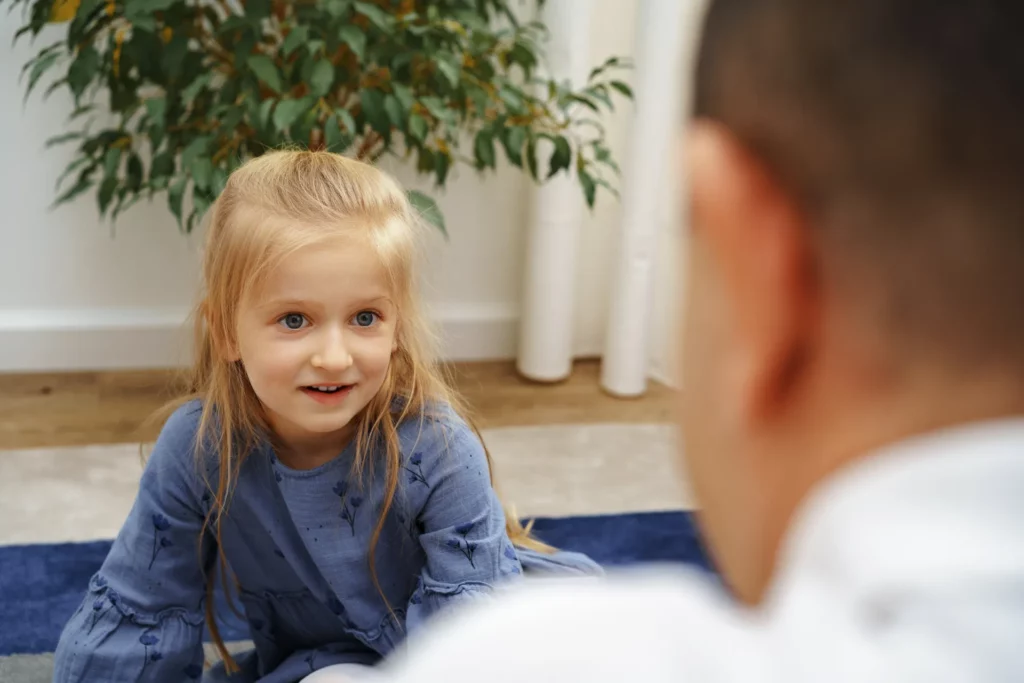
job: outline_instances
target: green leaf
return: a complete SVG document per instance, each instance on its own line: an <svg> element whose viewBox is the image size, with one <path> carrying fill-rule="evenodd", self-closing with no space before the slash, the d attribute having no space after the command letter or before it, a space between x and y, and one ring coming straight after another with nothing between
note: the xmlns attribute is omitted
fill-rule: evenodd
<svg viewBox="0 0 1024 683"><path fill-rule="evenodd" d="M258 54L249 56L247 63L249 67L257 77L275 92L280 93L284 90L281 76L276 66L271 58L265 55Z"/></svg>
<svg viewBox="0 0 1024 683"><path fill-rule="evenodd" d="M420 98L420 101L434 117L441 121L451 123L455 123L455 118L454 113L445 107L445 101L438 97L430 96Z"/></svg>
<svg viewBox="0 0 1024 683"><path fill-rule="evenodd" d="M412 90L409 86L396 82L392 82L392 91L402 106L404 110L411 110L414 103L414 95Z"/></svg>
<svg viewBox="0 0 1024 683"><path fill-rule="evenodd" d="M491 133L486 131L480 131L475 138L474 147L474 152L477 165L481 168L495 168L496 164L496 160L493 137Z"/></svg>
<svg viewBox="0 0 1024 683"><path fill-rule="evenodd" d="M554 138L555 145L555 149L551 157L548 177L550 178L560 171L570 167L572 155L570 144L564 136L558 136Z"/></svg>
<svg viewBox="0 0 1024 683"><path fill-rule="evenodd" d="M182 176L171 184L168 190L168 204L171 211L178 221L179 228L182 228L182 205L188 177Z"/></svg>
<svg viewBox="0 0 1024 683"><path fill-rule="evenodd" d="M356 11L365 16L382 31L388 32L392 29L393 17L378 6L364 2L353 2Z"/></svg>
<svg viewBox="0 0 1024 683"><path fill-rule="evenodd" d="M569 100L577 102L587 107L593 111L599 113L599 109L595 103L590 99L586 97L580 95L574 94L568 96Z"/></svg>
<svg viewBox="0 0 1024 683"><path fill-rule="evenodd" d="M210 197L206 192L198 191L193 187L193 200L194 210L189 219L189 226L186 231L191 232L192 228L192 218L199 219L205 214L212 202Z"/></svg>
<svg viewBox="0 0 1024 683"><path fill-rule="evenodd" d="M364 115L367 122L376 130L382 133L390 128L387 115L384 109L384 95L380 90L372 89L367 89L360 92L360 99Z"/></svg>
<svg viewBox="0 0 1024 683"><path fill-rule="evenodd" d="M328 0L325 4L325 8L330 15L336 18L340 17L348 10L351 5L351 0Z"/></svg>
<svg viewBox="0 0 1024 683"><path fill-rule="evenodd" d="M606 105L609 110L614 110L614 106L605 86L603 85L599 85L587 89L586 92Z"/></svg>
<svg viewBox="0 0 1024 683"><path fill-rule="evenodd" d="M85 134L81 132L71 132L51 137L45 141L45 147L48 148L66 143L73 140L84 138Z"/></svg>
<svg viewBox="0 0 1024 683"><path fill-rule="evenodd" d="M451 88L454 89L458 86L461 75L461 68L457 65L447 59L442 58L438 58L436 62L438 69L445 78Z"/></svg>
<svg viewBox="0 0 1024 683"><path fill-rule="evenodd" d="M183 102L187 105L191 105L200 92L209 84L212 78L212 72L207 71L201 74L196 78L185 88L181 92Z"/></svg>
<svg viewBox="0 0 1024 683"><path fill-rule="evenodd" d="M226 186L229 173L222 168L218 167L214 169L211 184L211 191L214 196L219 196Z"/></svg>
<svg viewBox="0 0 1024 683"><path fill-rule="evenodd" d="M286 57L290 56L298 47L307 42L309 31L309 27L304 25L300 25L293 28L283 42L281 46L282 54Z"/></svg>
<svg viewBox="0 0 1024 683"><path fill-rule="evenodd" d="M65 179L76 170L85 164L93 162L91 158L87 156L79 156L76 160L69 164L58 179L55 185L55 188L59 189Z"/></svg>
<svg viewBox="0 0 1024 683"><path fill-rule="evenodd" d="M211 160L206 157L199 157L192 163L191 168L192 177L195 187L205 190L209 188L211 184L214 170Z"/></svg>
<svg viewBox="0 0 1024 683"><path fill-rule="evenodd" d="M309 85L312 93L317 96L323 96L330 92L333 82L335 74L334 68L330 61L324 59L317 62L312 69L309 79Z"/></svg>
<svg viewBox="0 0 1024 683"><path fill-rule="evenodd" d="M507 86L502 86L499 91L499 98L503 101L510 112L518 114L524 110L524 101L522 95L512 88Z"/></svg>
<svg viewBox="0 0 1024 683"><path fill-rule="evenodd" d="M597 160L613 169L616 174L620 174L621 172L619 166L612 157L610 150L599 143L595 143L595 156Z"/></svg>
<svg viewBox="0 0 1024 683"><path fill-rule="evenodd" d="M283 100L278 103L273 112L273 120L274 126L277 131L282 132L291 127L310 107L310 101L306 98L294 100Z"/></svg>
<svg viewBox="0 0 1024 683"><path fill-rule="evenodd" d="M539 181L539 165L536 151L537 139L532 133L528 135L526 150L526 154L527 168L535 181Z"/></svg>
<svg viewBox="0 0 1024 683"><path fill-rule="evenodd" d="M110 147L107 151L104 157L104 177L108 178L116 175L119 167L122 154L121 148L117 147Z"/></svg>
<svg viewBox="0 0 1024 683"><path fill-rule="evenodd" d="M449 171L451 162L449 157L446 154L438 153L434 164L437 177L437 183L440 187L444 185Z"/></svg>
<svg viewBox="0 0 1024 683"><path fill-rule="evenodd" d="M145 104L151 123L163 125L166 111L166 101L165 97L158 97L145 100Z"/></svg>
<svg viewBox="0 0 1024 683"><path fill-rule="evenodd" d="M180 77L189 48L189 40L185 32L179 31L173 36L171 41L165 47L163 54L163 66L168 78L176 79Z"/></svg>
<svg viewBox="0 0 1024 683"><path fill-rule="evenodd" d="M443 215L435 201L430 197L423 193L415 190L410 190L407 194L410 203L415 210L429 223L441 231L441 232L447 239L448 235Z"/></svg>
<svg viewBox="0 0 1024 683"><path fill-rule="evenodd" d="M137 0L133 2L130 0L125 3L126 13L133 5L136 7L144 7L146 12L149 13L160 11L164 11L169 9L180 2L180 0Z"/></svg>
<svg viewBox="0 0 1024 683"><path fill-rule="evenodd" d="M269 17L272 7L272 0L246 0L244 7L244 14L246 18L258 24L260 24Z"/></svg>
<svg viewBox="0 0 1024 683"><path fill-rule="evenodd" d="M601 65L593 69L588 76L588 81L593 80L594 78L610 68L620 65L620 59L614 56L609 58Z"/></svg>
<svg viewBox="0 0 1024 683"><path fill-rule="evenodd" d="M337 110L337 113L340 119L344 124L348 132L354 135L357 133L357 125L351 113L346 109Z"/></svg>
<svg viewBox="0 0 1024 683"><path fill-rule="evenodd" d="M595 202L596 190L596 184L594 178L585 171L581 169L578 172L578 176L583 189L588 207L593 208Z"/></svg>
<svg viewBox="0 0 1024 683"><path fill-rule="evenodd" d="M81 116L94 110L96 106L91 104L76 108L69 116L68 122L72 121Z"/></svg>
<svg viewBox="0 0 1024 683"><path fill-rule="evenodd" d="M537 64L537 58L533 51L526 45L522 42L517 42L508 53L508 59L512 64L516 64L521 67L528 79L532 71Z"/></svg>
<svg viewBox="0 0 1024 683"><path fill-rule="evenodd" d="M58 53L52 52L36 60L33 64L30 74L26 91L24 97L24 101L26 101L35 87L42 75L53 65L60 55Z"/></svg>
<svg viewBox="0 0 1024 683"><path fill-rule="evenodd" d="M118 177L105 177L100 186L97 199L98 199L99 211L101 216L105 215L119 183Z"/></svg>
<svg viewBox="0 0 1024 683"><path fill-rule="evenodd" d="M80 176L76 184L63 193L54 201L53 206L55 207L70 201L90 188L94 184L90 176Z"/></svg>
<svg viewBox="0 0 1024 683"><path fill-rule="evenodd" d="M594 180L597 185L604 187L614 196L619 199L619 194L618 190L614 187L607 181L599 177L595 177Z"/></svg>
<svg viewBox="0 0 1024 683"><path fill-rule="evenodd" d="M101 60L100 54L90 45L81 50L69 67L68 78L69 85L76 99L80 97L95 76L99 68Z"/></svg>
<svg viewBox="0 0 1024 683"><path fill-rule="evenodd" d="M144 173L143 164L138 154L132 153L129 157L126 168L126 185L128 190L132 192L137 192L140 188L142 184Z"/></svg>
<svg viewBox="0 0 1024 683"><path fill-rule="evenodd" d="M150 183L152 184L161 178L165 179L173 175L175 171L175 161L173 155L169 152L164 152L154 157L150 170Z"/></svg>
<svg viewBox="0 0 1024 683"><path fill-rule="evenodd" d="M144 31L152 33L156 31L158 25L155 17L151 16L140 16L135 19L130 21L133 31ZM115 214L119 212L116 209Z"/></svg>
<svg viewBox="0 0 1024 683"><path fill-rule="evenodd" d="M118 195L118 202L112 213L112 220L115 220L122 213L126 211L130 208L142 198L142 194L136 194L126 201L123 201L125 196L125 188L122 188Z"/></svg>
<svg viewBox="0 0 1024 683"><path fill-rule="evenodd" d="M349 24L342 27L339 31L339 37L344 43L348 45L360 61L364 61L366 41L366 36L357 26Z"/></svg>
<svg viewBox="0 0 1024 683"><path fill-rule="evenodd" d="M208 147L213 138L207 135L194 138L185 149L181 152L180 163L183 170L190 168L195 159L199 157L207 154Z"/></svg>
<svg viewBox="0 0 1024 683"><path fill-rule="evenodd" d="M344 152L350 145L353 138L350 133L343 133L340 129L338 115L334 114L329 117L324 126L324 135L325 141L328 151L339 153Z"/></svg>
<svg viewBox="0 0 1024 683"><path fill-rule="evenodd" d="M45 103L52 94L52 93L68 85L68 82L66 77L53 81L44 92L42 98Z"/></svg>
<svg viewBox="0 0 1024 683"><path fill-rule="evenodd" d="M427 122L423 117L415 113L410 116L409 123L409 134L415 139L421 142L425 140L428 130Z"/></svg>
<svg viewBox="0 0 1024 683"><path fill-rule="evenodd" d="M523 163L523 156L522 152L523 146L527 139L527 129L517 126L504 129L503 134L501 139L510 163L520 168Z"/></svg>
<svg viewBox="0 0 1024 683"><path fill-rule="evenodd" d="M392 94L387 94L384 99L384 108L392 124L399 129L404 129L405 117L401 105L396 97Z"/></svg>
<svg viewBox="0 0 1024 683"><path fill-rule="evenodd" d="M271 119L271 113L276 100L267 99L260 104L258 112L258 120L257 122L261 130L265 130L269 126Z"/></svg>
<svg viewBox="0 0 1024 683"><path fill-rule="evenodd" d="M632 99L633 97L633 92L629 85L621 81L610 81L610 86L619 92L626 97Z"/></svg>
<svg viewBox="0 0 1024 683"><path fill-rule="evenodd" d="M440 155L431 149L426 147L419 147L417 150L417 160L416 167L418 172L423 173L428 173L435 170L436 162L436 157Z"/></svg>

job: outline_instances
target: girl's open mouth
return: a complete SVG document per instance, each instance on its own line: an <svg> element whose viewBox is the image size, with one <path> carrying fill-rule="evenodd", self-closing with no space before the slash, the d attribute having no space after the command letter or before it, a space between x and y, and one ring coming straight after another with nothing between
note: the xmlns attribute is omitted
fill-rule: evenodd
<svg viewBox="0 0 1024 683"><path fill-rule="evenodd" d="M322 403L332 403L340 401L350 392L354 385L313 385L300 388L307 396Z"/></svg>

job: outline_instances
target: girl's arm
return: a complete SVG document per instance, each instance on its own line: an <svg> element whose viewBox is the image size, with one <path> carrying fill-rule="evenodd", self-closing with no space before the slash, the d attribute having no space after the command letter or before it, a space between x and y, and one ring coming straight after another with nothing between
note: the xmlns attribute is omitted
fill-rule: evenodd
<svg viewBox="0 0 1024 683"><path fill-rule="evenodd" d="M64 629L55 654L55 683L85 681L109 683L135 681L186 681L201 678L203 661L202 640L203 626L204 570L215 556L213 542L207 537L200 548L199 541L205 513L197 494L199 489L194 444L199 407L190 403L179 410L168 420L146 465L136 501L100 571L92 579L83 602Z"/></svg>
<svg viewBox="0 0 1024 683"><path fill-rule="evenodd" d="M521 574L522 567L506 531L503 508L491 484L486 454L476 435L460 421L443 426L446 435L436 434L428 439L428 447L405 456L407 489L414 493L421 490L424 497L418 516L419 541L428 559L407 609L407 627L411 632L426 618L456 602L485 594L499 581Z"/></svg>

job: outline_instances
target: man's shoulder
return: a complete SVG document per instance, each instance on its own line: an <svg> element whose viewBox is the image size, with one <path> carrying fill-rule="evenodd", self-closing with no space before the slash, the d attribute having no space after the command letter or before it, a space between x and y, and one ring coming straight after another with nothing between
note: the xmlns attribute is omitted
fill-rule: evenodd
<svg viewBox="0 0 1024 683"><path fill-rule="evenodd" d="M678 659L683 651L698 646L709 654L717 647L729 648L728 631L734 628L735 610L714 583L696 572L664 568L651 568L597 579L546 579L525 581L486 600L442 618L417 637L411 638L408 647L397 655L389 672L397 682L439 680L448 666L447 682L463 681L450 670L453 658L487 669L489 680L496 682L582 680L594 681L671 680L694 664L691 658Z"/></svg>

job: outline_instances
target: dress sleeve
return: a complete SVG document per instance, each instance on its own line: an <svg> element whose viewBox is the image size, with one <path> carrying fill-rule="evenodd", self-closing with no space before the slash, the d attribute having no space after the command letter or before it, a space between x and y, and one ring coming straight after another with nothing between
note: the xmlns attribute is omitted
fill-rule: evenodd
<svg viewBox="0 0 1024 683"><path fill-rule="evenodd" d="M189 403L169 418L145 467L136 501L99 572L91 580L84 600L65 627L55 653L54 682L97 682L198 680L202 674L203 601L205 593L204 572L216 555L212 540L206 535L201 542L206 497L200 482L194 444L199 407Z"/></svg>
<svg viewBox="0 0 1024 683"><path fill-rule="evenodd" d="M522 567L506 531L506 521L502 506L491 484L487 459L482 445L474 433L462 423L456 423L428 442L428 447L411 453L405 463L406 483L413 491L420 490L423 502L417 517L418 539L426 557L426 562L406 611L406 627L410 632L433 614L455 603L488 594L493 586L503 579L521 574Z"/></svg>

